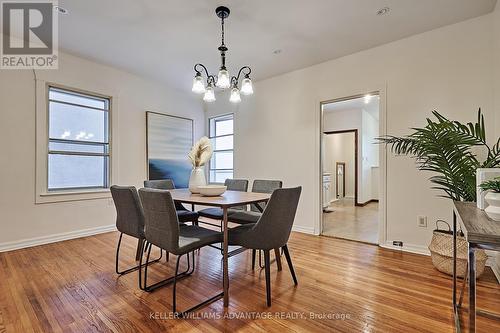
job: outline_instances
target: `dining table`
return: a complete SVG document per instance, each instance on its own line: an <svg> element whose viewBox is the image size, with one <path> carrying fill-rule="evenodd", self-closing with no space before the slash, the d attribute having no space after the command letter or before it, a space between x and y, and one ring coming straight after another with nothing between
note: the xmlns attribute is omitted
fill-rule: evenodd
<svg viewBox="0 0 500 333"><path fill-rule="evenodd" d="M228 248L229 244L228 221L228 210L233 207L242 206L252 204L258 206L259 203L267 203L271 195L268 193L244 192L238 191L225 191L221 196L206 196L191 193L188 189L174 189L169 191L174 201L180 203L193 205L207 206L221 208L223 215L222 223L223 241L223 291L224 307L229 307L229 280L228 261L229 255Z"/></svg>

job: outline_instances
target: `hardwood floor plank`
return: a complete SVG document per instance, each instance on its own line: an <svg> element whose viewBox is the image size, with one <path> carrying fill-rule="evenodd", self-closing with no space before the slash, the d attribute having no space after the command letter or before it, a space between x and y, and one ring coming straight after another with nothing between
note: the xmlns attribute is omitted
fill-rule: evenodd
<svg viewBox="0 0 500 333"><path fill-rule="evenodd" d="M376 246L331 238L293 233L288 245L299 283L295 287L287 264L279 273L275 265L271 265L272 307L268 308L265 303L265 272L259 269L251 270L251 251L229 258L230 290L230 309L224 309L220 300L183 319L171 319L172 287L168 286L149 294L138 289L137 272L118 277L114 271L114 258L118 233L109 233L89 237L9 252L0 253L0 333L23 332L277 332L453 332L453 319L451 307L451 278L434 269L429 257L383 249ZM195 255L196 269L192 276L179 281L177 292L179 309L185 309L217 293L222 287L222 271L220 251L205 247L200 253ZM500 311L500 288L489 269L478 281L478 305L490 311ZM171 255L170 262L162 261L151 266L148 276L152 282L173 274L175 257ZM135 239L123 237L120 267L135 266ZM500 330L500 322L478 316L478 331L491 333ZM154 250L154 256L159 255L159 250Z"/></svg>

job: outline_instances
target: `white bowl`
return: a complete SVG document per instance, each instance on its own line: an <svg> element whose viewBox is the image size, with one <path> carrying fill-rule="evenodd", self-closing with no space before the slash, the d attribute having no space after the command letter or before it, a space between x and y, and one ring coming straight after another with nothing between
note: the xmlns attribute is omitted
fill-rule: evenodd
<svg viewBox="0 0 500 333"><path fill-rule="evenodd" d="M219 196L223 194L226 191L227 187L223 185L206 185L202 186L198 186L198 190L201 195L206 196Z"/></svg>

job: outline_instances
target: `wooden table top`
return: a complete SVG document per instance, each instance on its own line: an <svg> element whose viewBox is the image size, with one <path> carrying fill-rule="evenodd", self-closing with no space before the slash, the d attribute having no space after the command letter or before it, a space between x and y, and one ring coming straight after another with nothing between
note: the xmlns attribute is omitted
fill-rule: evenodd
<svg viewBox="0 0 500 333"><path fill-rule="evenodd" d="M479 244L491 245L496 247L500 247L500 222L490 219L484 211L477 208L476 202L466 202L454 201L455 210L460 218L464 230L462 230L468 242Z"/></svg>
<svg viewBox="0 0 500 333"><path fill-rule="evenodd" d="M242 205L261 202L267 202L269 199L271 194L265 193L245 192L235 191L227 191L220 196L203 196L199 194L193 194L187 189L173 189L175 190L170 190L173 200L178 202L209 206L225 208Z"/></svg>

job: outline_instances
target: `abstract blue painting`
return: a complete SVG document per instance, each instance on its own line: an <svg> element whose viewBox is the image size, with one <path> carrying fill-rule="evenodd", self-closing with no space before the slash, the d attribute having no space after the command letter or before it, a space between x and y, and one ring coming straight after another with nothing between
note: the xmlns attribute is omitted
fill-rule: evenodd
<svg viewBox="0 0 500 333"><path fill-rule="evenodd" d="M194 123L192 119L179 117L148 111L146 115L147 139L147 153L148 175L148 180L168 179L172 179L177 188L187 188L192 166L187 156L193 144L193 131Z"/></svg>

